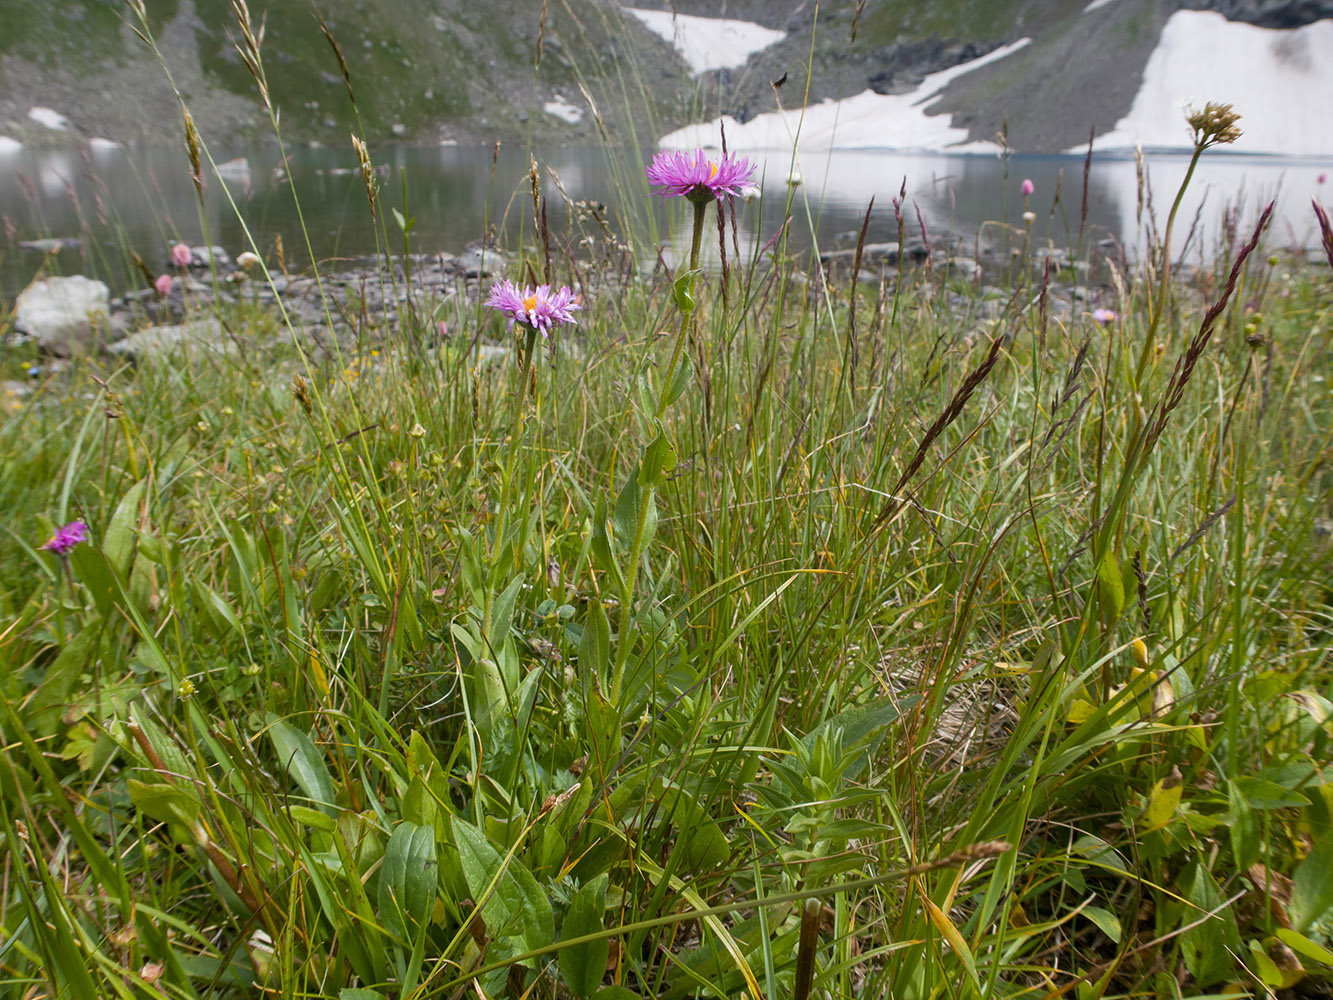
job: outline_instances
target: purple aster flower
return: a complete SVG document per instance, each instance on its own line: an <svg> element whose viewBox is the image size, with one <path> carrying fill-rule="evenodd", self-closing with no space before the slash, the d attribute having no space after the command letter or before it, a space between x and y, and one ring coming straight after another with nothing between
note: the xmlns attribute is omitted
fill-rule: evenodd
<svg viewBox="0 0 1333 1000"><path fill-rule="evenodd" d="M1092 317L1095 322L1102 325L1115 321L1117 317L1117 312L1108 308L1100 307L1092 311Z"/></svg>
<svg viewBox="0 0 1333 1000"><path fill-rule="evenodd" d="M565 285L553 293L550 285L520 288L508 280L502 280L491 287L486 305L499 310L509 317L509 328L517 321L547 336L552 328L567 323L577 323L571 313L581 307L574 292Z"/></svg>
<svg viewBox="0 0 1333 1000"><path fill-rule="evenodd" d="M1025 198L1032 195L1035 191L1035 186L1032 180L1025 178L1022 182L1020 188L1022 194Z"/></svg>
<svg viewBox="0 0 1333 1000"><path fill-rule="evenodd" d="M64 558L76 545L88 539L88 530L86 524L80 521L73 521L57 529L54 535L41 548Z"/></svg>
<svg viewBox="0 0 1333 1000"><path fill-rule="evenodd" d="M662 196L683 196L694 200L707 201L720 198L724 195L738 195L752 182L755 166L748 158L727 154L711 160L700 148L691 153L678 150L664 150L655 155L646 171L649 182L658 187Z"/></svg>

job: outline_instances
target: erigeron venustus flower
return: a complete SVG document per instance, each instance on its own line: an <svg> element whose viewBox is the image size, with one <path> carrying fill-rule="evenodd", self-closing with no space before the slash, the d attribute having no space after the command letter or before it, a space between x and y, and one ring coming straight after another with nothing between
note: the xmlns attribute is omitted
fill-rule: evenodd
<svg viewBox="0 0 1333 1000"><path fill-rule="evenodd" d="M75 546L89 539L87 526L84 522L76 520L58 528L51 538L41 548L62 557L66 556Z"/></svg>
<svg viewBox="0 0 1333 1000"><path fill-rule="evenodd" d="M486 305L499 310L509 317L509 327L518 322L540 332L546 337L551 329L567 323L576 323L572 311L582 308L574 292L564 285L553 293L550 285L541 285L534 288L516 286L507 279L497 283L491 287Z"/></svg>
<svg viewBox="0 0 1333 1000"><path fill-rule="evenodd" d="M236 259L236 264L243 270L248 272L261 263L259 256L251 251L243 251Z"/></svg>
<svg viewBox="0 0 1333 1000"><path fill-rule="evenodd" d="M704 202L720 199L724 195L740 195L746 187L752 183L755 167L748 158L726 153L712 160L699 148L691 153L678 150L664 150L655 155L646 171L649 182L658 187L661 196L680 196Z"/></svg>

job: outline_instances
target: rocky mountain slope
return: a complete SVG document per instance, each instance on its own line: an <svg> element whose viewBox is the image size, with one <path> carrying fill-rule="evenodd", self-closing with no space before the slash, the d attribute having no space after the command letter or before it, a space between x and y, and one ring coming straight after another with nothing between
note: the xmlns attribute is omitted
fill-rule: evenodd
<svg viewBox="0 0 1333 1000"><path fill-rule="evenodd" d="M742 122L783 105L845 97L868 90L881 94L907 94L926 76L1028 37L1024 50L954 80L930 111L948 114L973 140L994 141L1001 132L1013 149L1036 152L1064 151L1112 129L1129 109L1165 24L1178 9L1206 9L1262 27L1291 29L1333 16L1333 0L879 0L634 0L637 8L753 22L787 34L740 65L692 75L676 50L613 0L489 0L321 0L318 6L351 74L352 104L338 63L307 0L251 0L254 21L265 23L263 52L268 81L288 139L342 143L353 128L375 140L486 142L499 137L578 142L628 134L645 144L677 125L727 114ZM237 33L231 0L144 0L144 11L162 63L139 37L132 7L117 0L0 0L0 136L30 144L64 144L97 137L123 142L175 142L180 137L179 114L164 64L207 139L232 146L271 134L252 78L234 43ZM786 86L776 95L770 83L785 78ZM47 107L61 118L30 112Z"/></svg>

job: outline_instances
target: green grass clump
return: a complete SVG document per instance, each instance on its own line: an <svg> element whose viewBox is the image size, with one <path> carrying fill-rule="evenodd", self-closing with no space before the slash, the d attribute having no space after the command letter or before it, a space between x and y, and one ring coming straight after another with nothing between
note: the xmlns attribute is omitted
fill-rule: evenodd
<svg viewBox="0 0 1333 1000"><path fill-rule="evenodd" d="M787 263L734 269L724 310L717 276L702 286L690 384L662 422L678 460L657 489L657 532L642 557L628 636L601 544L624 560L615 499L656 431L636 400L669 351L656 337L675 309L669 283L635 284L586 308L527 377L455 345L505 336L498 318L458 315L454 337L433 351L410 325L357 359L312 356L257 335L242 355L102 371L76 364L0 426L9 543L0 562L4 762L0 785L8 859L0 907L0 968L12 994L239 996L259 985L286 995L450 996L474 977L487 995L586 995L615 983L646 997L790 992L802 939L813 958L813 986L836 996L919 996L1105 989L1196 995L1329 973L1328 556L1329 278L1254 258L1150 452L1142 439L1217 288L1177 291L1141 382L1133 374L1151 312L1133 291L1113 324L1018 311L980 326L944 303L948 290L925 274L860 300L853 328L845 288L818 295ZM80 517L93 532L65 561L34 549L51 526ZM607 668L622 647L629 667L614 701ZM802 937L802 898L822 906Z"/></svg>
<svg viewBox="0 0 1333 1000"><path fill-rule="evenodd" d="M943 258L866 282L831 282L780 240L718 274L623 268L618 237L600 228L605 264L559 253L591 234L546 232L536 164L531 189L538 239L509 258L513 278L567 281L585 293L577 324L545 342L460 296L446 307L407 297L393 321L311 331L235 302L218 313L239 348L110 368L79 359L0 422L0 838L0 991L20 997L601 997L1216 996L1327 988L1333 969L1333 789L1330 779L1329 357L1333 297L1327 272L1259 246L1268 216L1190 285L1171 278L1169 234L1136 274L1114 270L1115 316L1062 308L1023 245L998 294L952 276ZM62 556L38 548L57 526L79 519L92 536ZM1197 129L1223 142L1229 109L1209 106ZM364 145L369 210L387 228ZM192 171L202 172L208 149L189 132ZM261 87L257 37L241 35ZM411 215L391 209L408 251Z"/></svg>

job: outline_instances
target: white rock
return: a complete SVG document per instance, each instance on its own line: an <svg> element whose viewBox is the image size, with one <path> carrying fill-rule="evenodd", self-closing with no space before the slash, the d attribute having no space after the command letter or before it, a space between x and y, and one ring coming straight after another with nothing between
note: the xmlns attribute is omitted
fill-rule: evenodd
<svg viewBox="0 0 1333 1000"><path fill-rule="evenodd" d="M230 354L237 350L234 342L225 338L219 321L213 316L177 324L150 327L133 334L108 348L109 353L123 357L131 357L141 360L162 360L175 356L198 357L208 352Z"/></svg>
<svg viewBox="0 0 1333 1000"><path fill-rule="evenodd" d="M543 109L546 114L556 117L570 124L576 124L583 119L583 110L570 102L561 95L556 93L554 100L544 103Z"/></svg>
<svg viewBox="0 0 1333 1000"><path fill-rule="evenodd" d="M109 312L109 288L102 282L82 276L48 277L34 282L21 292L16 303L16 327L36 340L42 349L52 353L66 356L92 348L97 329L106 323Z"/></svg>
<svg viewBox="0 0 1333 1000"><path fill-rule="evenodd" d="M88 145L93 152L104 152L117 151L123 148L122 144L113 140L98 136L89 138Z"/></svg>
<svg viewBox="0 0 1333 1000"><path fill-rule="evenodd" d="M16 153L22 149L22 143L18 140L6 135L0 135L0 155L4 155Z"/></svg>
<svg viewBox="0 0 1333 1000"><path fill-rule="evenodd" d="M35 106L29 109L27 117L31 120L51 130L64 131L68 123L66 117L53 109L41 106Z"/></svg>

